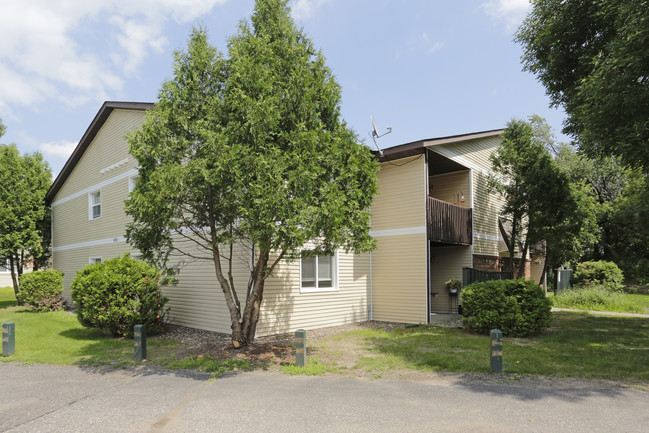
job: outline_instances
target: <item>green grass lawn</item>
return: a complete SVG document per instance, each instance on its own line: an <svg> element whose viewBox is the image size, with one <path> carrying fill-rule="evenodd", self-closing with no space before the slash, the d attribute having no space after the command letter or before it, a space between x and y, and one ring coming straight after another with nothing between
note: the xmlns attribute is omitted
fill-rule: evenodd
<svg viewBox="0 0 649 433"><path fill-rule="evenodd" d="M583 310L629 313L649 313L649 294L629 294L610 292L603 289L587 289L585 290L573 290L565 292L558 296L549 293L550 299L555 307Z"/></svg>
<svg viewBox="0 0 649 433"><path fill-rule="evenodd" d="M503 338L503 368L505 373L649 382L649 319L637 318L593 316L583 313L555 313L551 327L540 336L525 339ZM309 349L311 361L306 369L292 368L289 364L282 367L286 372L294 374L366 374L378 377L389 371L489 372L489 336L468 334L461 329L422 326L408 329L393 329L390 333L379 329L362 329L330 336L313 342ZM105 337L98 330L81 327L74 315L67 312L35 313L24 307L7 305L14 303L12 291L8 288L0 291L0 322L14 322L16 327L16 354L9 357L0 357L0 362L40 363L121 367L135 364L132 340ZM191 368L217 372L253 368L242 359L224 360L212 360L209 356L175 359L175 348L182 349L176 342L163 338L148 338L148 363L174 368ZM649 302L649 295L626 295L637 297L634 302L646 306Z"/></svg>
<svg viewBox="0 0 649 433"><path fill-rule="evenodd" d="M554 315L552 327L541 336L523 339L505 338L503 344L503 369L505 373L620 380L649 382L649 319L639 318L597 317L578 313L559 313ZM409 329L395 329L390 332L374 329L364 329L330 337L314 347L313 353L321 362L336 368L337 348L349 346L348 341L356 340L364 349L354 366L345 370L352 374L354 370L378 373L394 369L448 372L466 372L489 373L489 336L467 334L464 330L425 326Z"/></svg>
<svg viewBox="0 0 649 433"><path fill-rule="evenodd" d="M91 366L108 365L116 367L135 365L133 340L104 337L99 330L81 327L75 315L62 311L43 313L35 313L24 307L14 306L0 310L0 322L15 322L15 355L0 358L0 362L42 363L64 365L87 365ZM167 364L169 356L167 349L175 347L176 343L165 338L149 338L147 342L148 362Z"/></svg>
<svg viewBox="0 0 649 433"><path fill-rule="evenodd" d="M639 307L645 311L649 315L649 294L624 294L625 298L627 299L635 305Z"/></svg>
<svg viewBox="0 0 649 433"><path fill-rule="evenodd" d="M0 309L16 305L16 299L14 293L13 287L0 287Z"/></svg>

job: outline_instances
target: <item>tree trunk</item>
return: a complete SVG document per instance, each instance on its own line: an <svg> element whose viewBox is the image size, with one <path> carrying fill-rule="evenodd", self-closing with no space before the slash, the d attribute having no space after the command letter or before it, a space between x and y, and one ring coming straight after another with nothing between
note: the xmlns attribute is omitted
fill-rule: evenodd
<svg viewBox="0 0 649 433"><path fill-rule="evenodd" d="M213 247L212 254L216 277L223 292L230 315L231 321L231 328L232 332L231 339L232 343L235 348L240 348L246 345L246 342L244 334L242 330L242 320L240 310L233 294L235 287L231 287L228 281L224 276L220 260L220 253L218 247Z"/></svg>
<svg viewBox="0 0 649 433"><path fill-rule="evenodd" d="M256 328L259 318L261 305L263 300L263 292L266 275L264 273L269 261L269 251L260 251L257 263L255 267L253 276L254 282L252 289L248 294L246 301L246 306L243 315L243 324L242 328L248 344L253 343L255 336Z"/></svg>
<svg viewBox="0 0 649 433"><path fill-rule="evenodd" d="M13 287L14 289L14 293L19 305L22 305L18 297L19 289L19 275L17 274L17 270L16 261L14 256L10 256L9 258L10 268L10 272L12 280Z"/></svg>

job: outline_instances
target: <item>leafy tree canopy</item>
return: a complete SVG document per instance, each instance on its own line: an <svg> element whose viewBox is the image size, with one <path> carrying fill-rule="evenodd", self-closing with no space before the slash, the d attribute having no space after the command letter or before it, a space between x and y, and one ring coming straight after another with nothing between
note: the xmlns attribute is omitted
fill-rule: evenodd
<svg viewBox="0 0 649 433"><path fill-rule="evenodd" d="M223 291L230 314L233 345L238 348L253 341L263 295L264 282L282 259L290 260L306 254L330 254L339 248L358 253L372 249L375 243L369 235L369 208L376 193L377 164L370 152L340 117L340 89L321 54L291 20L286 0L258 0L251 20L240 25L238 33L229 40L227 58L211 46L204 29L194 29L187 50L175 53L174 76L161 89L156 107L149 112L142 128L129 137L130 150L140 163L139 180L125 208L133 220L127 229L128 240L148 258L169 269L177 256L213 263L219 288ZM254 248L254 260L248 284L237 288L232 275L233 262L241 248Z"/></svg>
<svg viewBox="0 0 649 433"><path fill-rule="evenodd" d="M524 47L523 63L525 69L535 74L545 87L553 105L564 107L568 116L564 131L578 140L581 148L591 156L618 155L626 165L644 166L644 171L649 171L649 51L649 5L646 0L532 0L533 9L519 29L515 39Z"/></svg>
<svg viewBox="0 0 649 433"><path fill-rule="evenodd" d="M596 212L600 235L596 248L584 250L582 259L591 260L612 260L624 269L626 280L640 282L649 281L649 229L646 223L646 215L649 215L649 186L647 177L639 169L626 167L617 157L606 157L595 159L590 159L570 146L562 146L556 158L559 167L570 177L572 182L582 182L587 186L587 191L596 201Z"/></svg>
<svg viewBox="0 0 649 433"><path fill-rule="evenodd" d="M48 165L39 153L21 155L15 145L0 145L0 260L10 265L14 291L18 294L18 278L22 273L24 260L38 258L46 253L43 243L50 236L42 230L46 227L45 220L48 214L45 205L45 195L51 183L51 173Z"/></svg>
<svg viewBox="0 0 649 433"><path fill-rule="evenodd" d="M490 183L491 189L501 193L505 200L501 214L510 220L509 247L510 257L514 257L517 249L524 258L530 249L543 245L548 265L555 266L581 254L582 248L592 245L596 238L596 224L592 199L585 191L582 184L573 184L559 168L547 149L555 145L551 140L550 131L544 119L538 116L531 116L529 121L510 120L502 136L503 139L498 149L491 157L493 170L500 177L492 177ZM519 276L524 272L524 261L520 262Z"/></svg>

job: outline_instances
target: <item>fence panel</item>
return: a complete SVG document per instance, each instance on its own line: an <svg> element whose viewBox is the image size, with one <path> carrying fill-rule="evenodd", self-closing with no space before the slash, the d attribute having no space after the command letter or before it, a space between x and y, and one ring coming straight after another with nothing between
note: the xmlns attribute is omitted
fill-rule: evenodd
<svg viewBox="0 0 649 433"><path fill-rule="evenodd" d="M509 272L503 271L504 272L478 270L473 268L469 268L465 267L463 270L463 278L462 283L463 287L464 287L475 282L482 282L494 280L502 280L513 279L513 272Z"/></svg>

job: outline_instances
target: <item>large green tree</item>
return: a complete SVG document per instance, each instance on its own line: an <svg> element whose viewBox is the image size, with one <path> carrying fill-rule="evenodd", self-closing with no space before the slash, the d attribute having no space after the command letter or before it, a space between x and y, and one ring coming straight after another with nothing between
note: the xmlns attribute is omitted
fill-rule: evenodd
<svg viewBox="0 0 649 433"><path fill-rule="evenodd" d="M22 273L24 264L28 260L37 261L49 252L44 244L48 244L49 235L45 230L49 227L46 223L47 211L45 204L45 195L51 183L51 173L48 165L39 153L21 155L15 145L0 145L0 262L9 264L15 293L18 293L19 278Z"/></svg>
<svg viewBox="0 0 649 433"><path fill-rule="evenodd" d="M567 115L564 131L572 135L590 156L618 155L625 164L644 167L645 172L649 170L649 4L646 0L532 0L533 8L515 36L524 49L523 61L525 69L535 74L545 87L553 105L565 107Z"/></svg>
<svg viewBox="0 0 649 433"><path fill-rule="evenodd" d="M624 270L627 280L649 281L649 229L646 223L646 217L649 213L649 183L646 175L639 169L626 166L616 157L606 157L592 159L570 146L563 145L557 155L556 160L559 166L570 178L572 182L582 182L587 188L589 194L595 199L597 220L600 234L599 241L594 247L583 251L583 260L610 260L615 262Z"/></svg>
<svg viewBox="0 0 649 433"><path fill-rule="evenodd" d="M492 167L497 176L492 177L490 183L491 189L500 193L506 201L500 214L510 220L508 246L510 257L515 257L517 249L524 258L530 249L542 246L548 266L555 266L570 260L579 255L584 247L594 243L596 235L596 223L592 198L586 193L582 184L574 184L570 182L568 176L560 170L548 150L551 139L546 121L538 116L531 116L529 121L512 120L508 123L502 136L502 141L497 150L491 157ZM523 276L525 263L521 259L518 274ZM509 266L513 266L512 259Z"/></svg>
<svg viewBox="0 0 649 433"><path fill-rule="evenodd" d="M170 270L179 256L189 260L204 260L213 263L217 287L223 292L230 315L233 346L242 347L253 341L263 299L264 283L281 260L293 260L304 255L331 254L338 248L356 252L368 251L375 246L369 234L369 208L376 193L376 173L378 166L370 152L340 117L340 89L321 54L292 20L285 0L257 0L251 21L240 24L238 33L229 40L227 58L210 45L205 30L194 29L186 51L175 53L174 78L163 84L156 107L148 113L144 125L129 138L130 150L140 164L138 183L125 209L133 221L127 228L127 239L147 257ZM240 247L252 252L253 262L248 283L237 286L233 277L233 263Z"/></svg>

